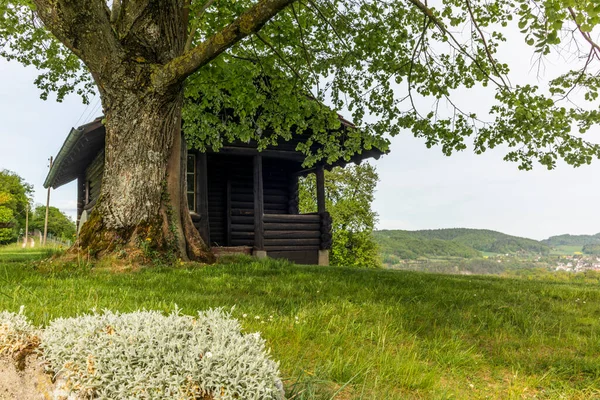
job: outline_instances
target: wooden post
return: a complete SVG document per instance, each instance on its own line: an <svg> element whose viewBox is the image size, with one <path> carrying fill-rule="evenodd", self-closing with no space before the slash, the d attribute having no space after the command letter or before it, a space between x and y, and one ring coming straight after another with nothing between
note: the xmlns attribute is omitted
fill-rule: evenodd
<svg viewBox="0 0 600 400"><path fill-rule="evenodd" d="M231 180L228 176L226 183L226 245L231 247L232 239L232 209L231 205L232 199Z"/></svg>
<svg viewBox="0 0 600 400"><path fill-rule="evenodd" d="M201 218L199 232L206 245L210 247L210 230L209 223L208 200L208 178L207 157L206 153L198 153L196 157L196 209Z"/></svg>
<svg viewBox="0 0 600 400"><path fill-rule="evenodd" d="M28 239L28 224L29 202L29 198L27 198L26 215L26 222L25 233L23 249L27 247Z"/></svg>
<svg viewBox="0 0 600 400"><path fill-rule="evenodd" d="M46 210L44 228L43 242L42 245L44 246L46 245L47 235L48 220L49 214L49 209L50 195L51 187L48 187L47 198ZM49 166L50 170L51 170L53 162L53 157L50 157L50 162Z"/></svg>
<svg viewBox="0 0 600 400"><path fill-rule="evenodd" d="M264 249L264 227L263 222L264 206L263 183L262 158L261 155L256 155L254 158L254 165L253 169L254 175L253 183L254 203L254 250L257 257L262 257L266 256Z"/></svg>
<svg viewBox="0 0 600 400"><path fill-rule="evenodd" d="M318 165L316 169L316 175L317 203L318 213L323 213L326 211L325 194L325 186L324 169L324 165Z"/></svg>
<svg viewBox="0 0 600 400"><path fill-rule="evenodd" d="M322 228L321 231L322 232L320 240L321 241L320 248L318 252L318 265L329 266L329 249L331 241L331 235L325 232L328 229L323 230L323 224L326 224L329 219L329 215L326 210L324 166L319 164L316 169L316 177L317 203L318 213L321 219ZM329 242L327 242L327 238L329 238Z"/></svg>

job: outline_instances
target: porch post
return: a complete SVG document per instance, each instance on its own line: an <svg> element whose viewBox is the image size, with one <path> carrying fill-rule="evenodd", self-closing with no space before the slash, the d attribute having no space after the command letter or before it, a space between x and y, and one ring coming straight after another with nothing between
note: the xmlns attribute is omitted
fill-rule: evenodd
<svg viewBox="0 0 600 400"><path fill-rule="evenodd" d="M263 258L266 257L266 252L264 248L264 227L263 223L264 207L263 181L262 158L260 154L254 156L253 176L254 174L253 182L254 204L254 255L259 258Z"/></svg>
<svg viewBox="0 0 600 400"><path fill-rule="evenodd" d="M208 178L207 157L206 153L197 153L196 158L196 209L201 218L200 221L199 232L206 245L210 247L210 232L209 225L208 202Z"/></svg>
<svg viewBox="0 0 600 400"><path fill-rule="evenodd" d="M318 213L320 214L326 212L325 197L325 187L324 168L323 164L316 167L316 173L317 205Z"/></svg>
<svg viewBox="0 0 600 400"><path fill-rule="evenodd" d="M331 221L329 213L326 211L324 167L322 164L316 167L317 209L321 219L321 244L318 253L318 265L329 266L329 249L331 245Z"/></svg>
<svg viewBox="0 0 600 400"><path fill-rule="evenodd" d="M289 174L289 178L288 193L289 197L288 204L288 214L294 215L299 214L299 178L297 174Z"/></svg>

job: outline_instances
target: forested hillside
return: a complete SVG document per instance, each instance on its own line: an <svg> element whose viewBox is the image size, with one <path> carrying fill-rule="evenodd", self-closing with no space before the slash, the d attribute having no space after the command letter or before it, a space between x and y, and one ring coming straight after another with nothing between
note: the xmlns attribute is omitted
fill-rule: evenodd
<svg viewBox="0 0 600 400"><path fill-rule="evenodd" d="M582 251L584 254L591 255L600 255L600 243L595 243L597 244L587 244L583 246Z"/></svg>
<svg viewBox="0 0 600 400"><path fill-rule="evenodd" d="M434 257L452 257L467 258L480 257L482 253L470 247L457 242L439 239L433 239L419 236L416 232L397 230L374 231L374 236L383 257L383 262L386 263L386 256L392 256L398 259L407 260L414 260L423 257L429 258Z"/></svg>
<svg viewBox="0 0 600 400"><path fill-rule="evenodd" d="M418 231L386 230L374 232L375 238L379 245L384 263L400 260L412 260L420 258L435 258L446 257L473 258L482 256L481 252L498 253L502 254L511 253L525 253L548 254L550 249L547 245L531 239L517 237L490 230L483 230L459 228L453 229L425 230Z"/></svg>
<svg viewBox="0 0 600 400"><path fill-rule="evenodd" d="M547 254L550 250L548 245L532 239L525 238L508 235L500 232L489 230L458 228L450 229L424 230L413 232L421 237L433 239L440 239L460 243L473 248L479 251L495 253L534 253Z"/></svg>
<svg viewBox="0 0 600 400"><path fill-rule="evenodd" d="M553 236L547 239L540 241L543 243L553 247L558 246L583 246L596 244L600 244L600 233L593 235L572 235L568 234Z"/></svg>

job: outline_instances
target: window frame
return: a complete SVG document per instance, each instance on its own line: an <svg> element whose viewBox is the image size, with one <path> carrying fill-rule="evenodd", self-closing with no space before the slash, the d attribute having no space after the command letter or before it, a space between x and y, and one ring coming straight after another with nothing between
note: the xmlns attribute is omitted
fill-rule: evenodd
<svg viewBox="0 0 600 400"><path fill-rule="evenodd" d="M196 154L192 153L188 153L187 157L186 170L186 197L188 201L188 205L189 211L196 213L196 198L197 194L196 187L196 160L197 162ZM192 185L193 191L188 190L190 177L191 177L193 186ZM191 165L192 169L190 172L190 158L192 161ZM190 203L190 193L192 196L192 203Z"/></svg>

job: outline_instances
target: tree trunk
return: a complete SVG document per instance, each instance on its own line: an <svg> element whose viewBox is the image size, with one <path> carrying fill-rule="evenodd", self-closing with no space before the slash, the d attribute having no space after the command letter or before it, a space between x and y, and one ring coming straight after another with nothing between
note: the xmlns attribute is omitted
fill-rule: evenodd
<svg viewBox="0 0 600 400"><path fill-rule="evenodd" d="M105 113L106 140L104 173L100 197L92 215L83 228L79 242L80 248L99 256L111 254L149 257L153 255L169 255L185 260L189 259L207 261L212 260L209 251L192 223L185 194L185 174L182 170L185 155L185 143L181 136L181 112L183 96L181 85L165 93L139 88L128 90L117 83L114 91L108 84L100 85Z"/></svg>

